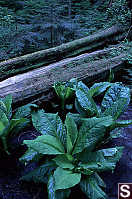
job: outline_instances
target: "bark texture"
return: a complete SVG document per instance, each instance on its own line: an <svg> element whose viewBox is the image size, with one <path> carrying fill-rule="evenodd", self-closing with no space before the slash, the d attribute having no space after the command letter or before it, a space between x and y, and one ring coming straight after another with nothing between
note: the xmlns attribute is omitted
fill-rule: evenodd
<svg viewBox="0 0 132 199"><path fill-rule="evenodd" d="M125 30L121 27L116 25L105 30L99 31L99 32L87 37L72 41L53 48L48 49L29 54L19 57L7 60L0 63L0 81L17 74L23 73L33 69L39 68L52 63L59 61L68 57L71 57L76 56L85 52L91 52L98 49L102 46L108 45L110 43L114 42L118 40L118 41L124 37L124 34Z"/></svg>
<svg viewBox="0 0 132 199"><path fill-rule="evenodd" d="M113 58L105 59L94 60L90 60L90 55L91 54L88 53L81 55L74 58L69 58L53 64L48 65L48 66L37 69L35 69L29 72L12 77L0 82L0 97L3 97L9 94L13 95L13 103L20 105L29 103L30 102L36 102L42 100L47 100L48 96L50 96L50 90L55 82L60 81L67 81L71 79L72 78L76 78L80 80L87 80L87 82L94 80L95 78L99 78L103 77L104 79L105 74L111 69L116 70L123 66L124 61L123 59L126 55L125 53L121 54L120 55ZM101 51L98 51L93 53L92 52L92 56L94 54L95 55Z"/></svg>

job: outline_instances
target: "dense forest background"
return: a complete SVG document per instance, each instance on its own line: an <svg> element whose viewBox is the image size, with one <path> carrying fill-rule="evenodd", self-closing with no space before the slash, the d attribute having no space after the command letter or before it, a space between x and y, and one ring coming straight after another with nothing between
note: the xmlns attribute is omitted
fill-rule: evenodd
<svg viewBox="0 0 132 199"><path fill-rule="evenodd" d="M127 6L128 2L124 0L115 0L113 4L111 0L84 0L80 1L70 0L25 0L21 1L15 0L0 0L0 61L4 60L29 53L39 50L48 48L56 46L91 34L102 28L106 28L116 23L120 23L127 26L126 18L129 24L130 21L130 11Z"/></svg>

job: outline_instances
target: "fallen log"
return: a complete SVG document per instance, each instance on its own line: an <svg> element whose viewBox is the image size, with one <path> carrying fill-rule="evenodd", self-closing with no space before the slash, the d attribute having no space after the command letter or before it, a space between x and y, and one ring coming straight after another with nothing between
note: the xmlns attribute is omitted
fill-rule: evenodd
<svg viewBox="0 0 132 199"><path fill-rule="evenodd" d="M85 52L90 52L95 50L106 44L108 45L109 43L117 41L119 38L124 38L124 34L125 30L121 27L116 25L105 30L99 31L99 32L87 37L72 41L53 48L48 49L29 54L19 57L7 60L0 63L0 81L17 74L23 73L33 69L39 68L44 66L61 60L65 58L70 57L76 56Z"/></svg>
<svg viewBox="0 0 132 199"><path fill-rule="evenodd" d="M107 71L108 73L110 69L114 69L112 71L119 70L119 68L123 66L124 61L123 59L126 55L125 53L121 54L120 55L113 58L105 59L100 59L96 61L93 61L95 60L89 62L89 58L90 54L87 53L76 57L74 58L69 58L53 64L48 65L48 66L37 69L35 69L29 72L12 77L9 78L1 82L0 83L0 97L3 97L9 94L13 95L13 102L16 106L20 106L24 104L26 104L30 102L35 102L47 100L47 98L50 94L50 90L55 82L60 81L67 81L71 79L72 78L76 78L80 80L87 80L87 83L88 82L96 78L104 76Z"/></svg>

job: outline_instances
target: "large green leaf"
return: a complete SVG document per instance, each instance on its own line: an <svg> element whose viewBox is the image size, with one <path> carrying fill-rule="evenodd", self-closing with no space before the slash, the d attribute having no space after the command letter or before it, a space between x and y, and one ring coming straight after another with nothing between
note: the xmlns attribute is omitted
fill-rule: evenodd
<svg viewBox="0 0 132 199"><path fill-rule="evenodd" d="M12 101L12 97L9 95L7 96L3 99L0 101L0 138L2 142L4 151L6 151L9 155L8 148L8 137L11 136L12 132L12 131L18 124L22 124L25 123L26 119L22 118L18 119L10 119L12 112L11 107ZM15 129L17 132L17 128Z"/></svg>
<svg viewBox="0 0 132 199"><path fill-rule="evenodd" d="M12 102L12 96L10 94L8 95L4 98L2 100L4 103L7 109L8 114L9 113L11 108Z"/></svg>
<svg viewBox="0 0 132 199"><path fill-rule="evenodd" d="M124 147L114 147L116 148L111 148L99 150L98 153L101 154L102 152L106 160L107 159L109 161L117 163L115 162L119 161L122 155Z"/></svg>
<svg viewBox="0 0 132 199"><path fill-rule="evenodd" d="M83 123L81 127L80 126L79 135L76 144L74 148L73 153L74 154L78 153L82 151L87 147L88 147L92 150L96 145L99 141L101 141L107 131L107 128L113 124L113 120L111 116L107 116L107 117L98 118L94 117L93 118L83 119L84 122Z"/></svg>
<svg viewBox="0 0 132 199"><path fill-rule="evenodd" d="M89 88L81 81L79 81L77 86L76 90L80 90L79 89L87 93L89 92Z"/></svg>
<svg viewBox="0 0 132 199"><path fill-rule="evenodd" d="M70 79L69 83L68 81L68 86L74 90L74 92L77 88L78 84L78 82L76 78L71 78L73 79Z"/></svg>
<svg viewBox="0 0 132 199"><path fill-rule="evenodd" d="M67 153L71 154L73 149L73 145L70 137L68 133L67 136Z"/></svg>
<svg viewBox="0 0 132 199"><path fill-rule="evenodd" d="M3 128L2 123L0 123L0 127L2 130L2 128L4 129L0 132L0 138L3 145L3 150L8 154L10 154L8 150L8 141L7 140L8 132L7 128L8 130L8 126L4 128Z"/></svg>
<svg viewBox="0 0 132 199"><path fill-rule="evenodd" d="M42 154L39 154L38 151L35 150L31 148L27 148L29 149L25 152L25 154L21 156L22 157L18 159L25 164L25 165L29 163L29 162L36 161L37 161L41 158Z"/></svg>
<svg viewBox="0 0 132 199"><path fill-rule="evenodd" d="M109 140L117 138L122 137L123 128L114 128L114 129L110 131L110 135Z"/></svg>
<svg viewBox="0 0 132 199"><path fill-rule="evenodd" d="M101 85L100 87L90 88L88 93L90 93L88 94L92 97L96 96L99 92Z"/></svg>
<svg viewBox="0 0 132 199"><path fill-rule="evenodd" d="M75 107L77 111L81 116L86 117L88 116L87 112L82 108L77 99L76 97L75 102Z"/></svg>
<svg viewBox="0 0 132 199"><path fill-rule="evenodd" d="M23 123L24 123L26 119L23 118L19 119L13 119L9 121L8 120L4 113L4 114L2 115L6 117L5 118L3 117L3 118L1 122L0 120L0 138L2 141L4 150L9 154L8 149L8 137L12 135L12 132L13 128L17 127L18 124ZM4 122L4 123L2 122L3 120Z"/></svg>
<svg viewBox="0 0 132 199"><path fill-rule="evenodd" d="M74 166L70 160L69 161L65 153L64 155L63 155L57 155L56 158L53 159L59 167L66 169L67 168L72 170L74 167Z"/></svg>
<svg viewBox="0 0 132 199"><path fill-rule="evenodd" d="M16 128L12 128L11 135L15 136L16 135L21 131L24 131L27 127L31 127L31 123L30 119L24 118L19 118L21 119L16 119L21 121L17 123Z"/></svg>
<svg viewBox="0 0 132 199"><path fill-rule="evenodd" d="M43 110L38 110L40 111L34 112L36 111L32 112L32 120L33 124L36 129L37 130L44 135L44 134L49 135L51 135L55 137L62 142L63 145L67 144L66 143L66 130L59 116L57 115L59 114L46 113L45 114Z"/></svg>
<svg viewBox="0 0 132 199"><path fill-rule="evenodd" d="M80 187L83 192L85 193L88 198L93 199L106 199L107 197L107 196L103 190L101 188L99 182L98 184L98 180L95 174L91 175L93 176L88 176L87 178L83 178L80 183Z"/></svg>
<svg viewBox="0 0 132 199"><path fill-rule="evenodd" d="M105 183L102 179L98 174L99 173L94 172L94 175L96 179L97 184L102 187L105 188L106 188L106 184Z"/></svg>
<svg viewBox="0 0 132 199"><path fill-rule="evenodd" d="M57 190L56 192L55 187L55 180L53 175L51 174L49 178L47 186L48 192L48 199L67 199L69 196L71 191L69 190L71 189Z"/></svg>
<svg viewBox="0 0 132 199"><path fill-rule="evenodd" d="M2 111L6 114L7 113L7 109L6 106L2 100L1 98L0 101L0 110Z"/></svg>
<svg viewBox="0 0 132 199"><path fill-rule="evenodd" d="M120 83L114 83L108 90L105 95L102 102L101 107L103 113L102 115L104 116L111 115L115 120L120 116L122 112L124 112L128 105L130 101L130 89L124 86Z"/></svg>
<svg viewBox="0 0 132 199"><path fill-rule="evenodd" d="M82 163L79 165L81 170L82 169L85 171L96 171L97 172L102 171L113 170L115 168L115 164L112 162L107 161L109 162L104 161L106 162L94 162Z"/></svg>
<svg viewBox="0 0 132 199"><path fill-rule="evenodd" d="M117 127L127 127L127 126L132 124L132 120L119 120L121 121L116 121L114 124L115 129Z"/></svg>
<svg viewBox="0 0 132 199"><path fill-rule="evenodd" d="M82 167L81 165L81 167L79 166L75 168L75 172L80 173L84 175L88 175L88 176L93 174L94 172L95 171L91 170L91 168Z"/></svg>
<svg viewBox="0 0 132 199"><path fill-rule="evenodd" d="M70 153L71 153L76 142L78 136L78 132L76 124L73 119L70 115L71 114L67 114L66 117L65 124L67 131L67 152Z"/></svg>
<svg viewBox="0 0 132 199"><path fill-rule="evenodd" d="M80 182L81 178L81 174L77 173L73 173L73 172L69 170L65 170L59 167L55 170L54 174L55 182L55 190L66 189L67 189L74 186Z"/></svg>
<svg viewBox="0 0 132 199"><path fill-rule="evenodd" d="M17 109L14 115L13 114L13 119L24 118L30 118L31 117L31 113L32 107L35 108L39 107L38 106L34 104L29 104L22 106L18 108Z"/></svg>
<svg viewBox="0 0 132 199"><path fill-rule="evenodd" d="M43 136L38 136L36 139L32 140L24 140L24 144L25 144L30 148L36 151L41 154L50 154L48 155L55 154L64 154L65 152L64 153L64 148L60 141L55 137L50 135L41 135Z"/></svg>
<svg viewBox="0 0 132 199"><path fill-rule="evenodd" d="M72 120L73 119L77 126L78 127L80 127L81 126L83 121L82 122L82 118L80 114L72 113L68 113L71 118L72 116Z"/></svg>
<svg viewBox="0 0 132 199"><path fill-rule="evenodd" d="M16 126L16 129L18 125L22 125L26 123L28 120L25 118L20 118L18 119L12 119L11 118L9 127L8 131L11 132Z"/></svg>
<svg viewBox="0 0 132 199"><path fill-rule="evenodd" d="M28 181L26 182L33 181L36 183L47 183L48 179L48 176L50 173L55 167L55 166L54 162L50 161L48 161L42 165L31 171L27 174L22 177L21 176L21 180Z"/></svg>
<svg viewBox="0 0 132 199"><path fill-rule="evenodd" d="M3 146L3 148L9 155L8 148L8 141L9 135L10 137L13 133L14 134L13 130L15 129L15 134L19 129L18 125L22 126L26 124L27 123L27 119L23 118L15 118L11 119L12 113L12 107L11 109L12 101L12 97L11 95L7 95L6 97L1 99L0 102L0 138L2 142Z"/></svg>
<svg viewBox="0 0 132 199"><path fill-rule="evenodd" d="M121 157L123 149L123 147L117 147L113 148L104 149L94 152L89 152L89 150L87 149L82 152L78 157L80 159L81 163L80 162L79 167L85 169L85 170L89 170L96 171L96 172L110 170L114 170L115 167L117 162Z"/></svg>
<svg viewBox="0 0 132 199"><path fill-rule="evenodd" d="M25 122L24 122L17 124L17 128L14 130L13 130L12 134L15 135L21 130L24 130L24 128L32 126L31 125L31 112L33 107L34 109L38 107L37 105L33 104L26 104L28 105L22 106L18 108L17 109L14 115L13 114L13 119L26 118Z"/></svg>
<svg viewBox="0 0 132 199"><path fill-rule="evenodd" d="M81 82L82 81L78 82L78 85L76 91L76 97L77 97L76 101L76 105L77 111L83 115L93 116L94 115L98 115L98 111L95 103L92 97L92 94L90 93L90 89L83 83Z"/></svg>
<svg viewBox="0 0 132 199"><path fill-rule="evenodd" d="M8 129L10 124L8 119L6 115L3 111L3 110L0 109L0 138L3 146L2 146L5 152L6 150L7 154L9 154L8 150L7 137L9 132Z"/></svg>
<svg viewBox="0 0 132 199"><path fill-rule="evenodd" d="M15 132L14 129L12 133L15 135L19 133L18 132L21 130L25 130L24 129L31 126L31 115L32 107L35 108L37 108L37 105L33 104L27 104L27 105L19 107L20 108L17 108L15 113L12 118L14 120L21 118L26 118L25 122L23 122L18 124L16 130L15 128Z"/></svg>
<svg viewBox="0 0 132 199"><path fill-rule="evenodd" d="M58 199L56 198L55 189L55 180L53 175L51 174L49 177L47 187L48 195L48 199Z"/></svg>
<svg viewBox="0 0 132 199"><path fill-rule="evenodd" d="M106 89L110 87L112 84L109 82L99 82L101 83L96 83L90 88L90 92L92 92L92 96L96 96L104 92L105 90L106 92Z"/></svg>
<svg viewBox="0 0 132 199"><path fill-rule="evenodd" d="M108 159L109 161L113 161L115 162L119 160L122 154L123 148L124 147L116 147L114 148L102 149L95 152L89 152L88 148L85 149L82 153L78 154L78 158L82 161L80 162L86 163L90 161L91 162L97 162L102 161L102 162L106 160L104 159Z"/></svg>
<svg viewBox="0 0 132 199"><path fill-rule="evenodd" d="M1 120L0 122L0 137L2 135L5 128L5 126Z"/></svg>
<svg viewBox="0 0 132 199"><path fill-rule="evenodd" d="M80 105L87 114L89 116L99 115L98 114L98 110L96 105L93 99L89 93L89 92L84 91L86 90L78 89L76 92L76 94L77 100Z"/></svg>
<svg viewBox="0 0 132 199"><path fill-rule="evenodd" d="M38 131L43 134L46 134L45 121L44 122L45 116L45 114L44 116L45 112L42 108L41 110L33 111L32 111L31 115L32 113L32 121L33 125L36 129Z"/></svg>
<svg viewBox="0 0 132 199"><path fill-rule="evenodd" d="M120 115L121 115L124 110L125 105L126 107L127 99L122 98L118 100L112 104L113 105L107 108L109 109L107 109L102 113L100 115L101 117L111 115L112 116L114 120L118 119Z"/></svg>
<svg viewBox="0 0 132 199"><path fill-rule="evenodd" d="M12 96L10 94L8 95L4 98L2 98L2 100L4 103L6 107L6 114L9 120L11 118L12 112L12 106L11 108L12 104Z"/></svg>
<svg viewBox="0 0 132 199"><path fill-rule="evenodd" d="M0 120L3 124L5 127L9 124L9 121L7 116L6 113L4 113L0 108Z"/></svg>
<svg viewBox="0 0 132 199"><path fill-rule="evenodd" d="M132 120L120 120L118 121L114 121L112 125L110 127L110 137L113 138L117 138L121 136L122 131L121 127L126 127L132 124Z"/></svg>

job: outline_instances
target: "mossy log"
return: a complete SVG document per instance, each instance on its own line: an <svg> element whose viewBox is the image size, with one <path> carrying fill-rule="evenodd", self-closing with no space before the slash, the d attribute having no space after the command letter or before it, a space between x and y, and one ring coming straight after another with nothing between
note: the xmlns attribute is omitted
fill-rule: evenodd
<svg viewBox="0 0 132 199"><path fill-rule="evenodd" d="M26 104L30 102L36 102L46 100L50 95L50 90L55 82L60 81L67 81L71 79L72 78L76 78L80 80L87 80L87 82L92 80L96 78L104 77L105 73L109 72L110 69L113 69L113 71L118 70L122 66L124 62L123 58L127 55L125 53L121 54L120 55L113 58L105 59L90 60L90 55L92 54L96 55L100 53L98 51L90 54L88 53L76 57L74 58L68 58L56 63L48 65L48 66L37 69L35 69L26 73L11 77L1 82L0 83L0 97L3 97L9 94L13 95L13 102L16 106L20 106L24 104Z"/></svg>
<svg viewBox="0 0 132 199"><path fill-rule="evenodd" d="M23 73L29 71L33 69L39 68L44 66L61 60L65 58L70 57L76 56L85 52L91 52L98 49L103 46L104 48L105 44L108 44L114 42L124 37L124 33L125 31L122 27L115 25L110 28L100 31L99 32L81 39L75 40L71 42L66 43L56 47L44 50L18 57L1 62L0 63L0 81L17 74Z"/></svg>

